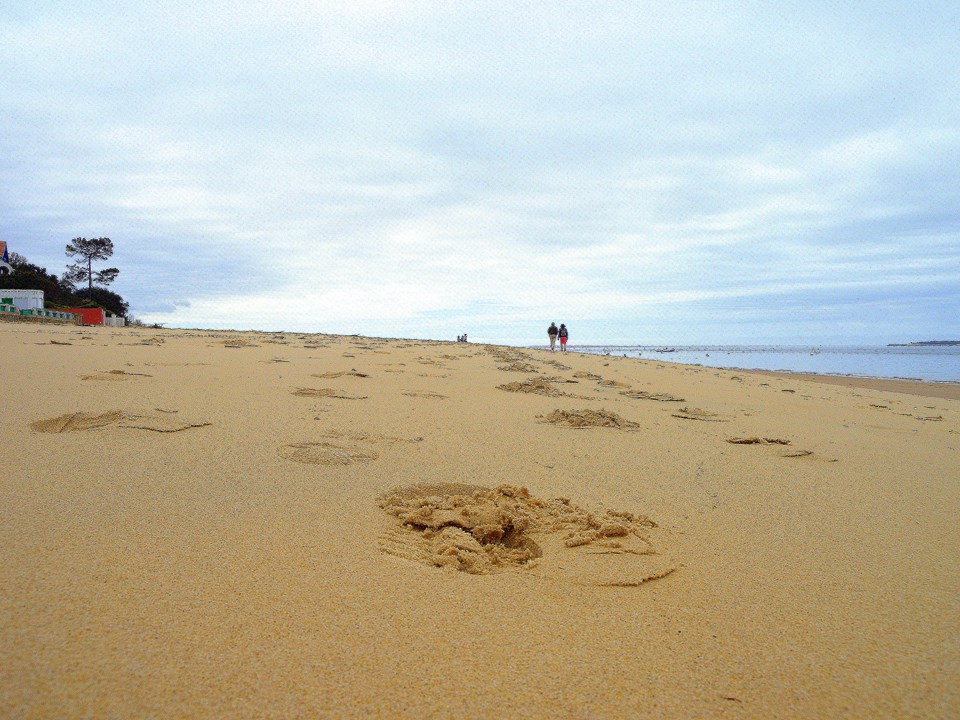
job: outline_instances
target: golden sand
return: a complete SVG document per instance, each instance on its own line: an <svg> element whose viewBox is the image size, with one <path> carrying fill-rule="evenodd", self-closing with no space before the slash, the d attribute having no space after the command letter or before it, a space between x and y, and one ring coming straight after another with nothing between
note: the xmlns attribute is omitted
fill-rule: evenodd
<svg viewBox="0 0 960 720"><path fill-rule="evenodd" d="M627 359L461 344L314 335L8 325L0 328L2 460L0 475L0 718L313 718L958 717L960 708L960 399L938 386L764 375Z"/></svg>

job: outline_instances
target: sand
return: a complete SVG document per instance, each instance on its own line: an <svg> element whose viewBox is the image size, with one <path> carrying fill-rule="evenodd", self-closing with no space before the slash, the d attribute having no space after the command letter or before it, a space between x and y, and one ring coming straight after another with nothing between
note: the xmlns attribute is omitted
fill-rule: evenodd
<svg viewBox="0 0 960 720"><path fill-rule="evenodd" d="M134 717L195 718L433 717L616 718L653 717L958 717L960 706L960 400L923 384L842 383L607 357L462 344L313 335L15 325L0 326L2 461L0 486L0 718Z"/></svg>

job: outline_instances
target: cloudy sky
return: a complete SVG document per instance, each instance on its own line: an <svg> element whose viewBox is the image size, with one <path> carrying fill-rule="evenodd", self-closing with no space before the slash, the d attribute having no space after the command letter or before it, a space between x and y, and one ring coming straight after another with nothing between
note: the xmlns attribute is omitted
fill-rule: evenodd
<svg viewBox="0 0 960 720"><path fill-rule="evenodd" d="M960 6L955 2L480 2L219 0L157 3L6 0L0 14L0 238L32 261L62 273L65 244L73 237L111 236L121 274L114 286L138 318L177 327L277 329L452 339L457 335L522 344L542 342L548 321L567 322L575 343L883 342L960 336Z"/></svg>

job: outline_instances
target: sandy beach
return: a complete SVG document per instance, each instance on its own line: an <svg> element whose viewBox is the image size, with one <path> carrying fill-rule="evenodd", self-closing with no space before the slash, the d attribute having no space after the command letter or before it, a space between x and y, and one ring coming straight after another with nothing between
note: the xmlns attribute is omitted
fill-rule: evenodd
<svg viewBox="0 0 960 720"><path fill-rule="evenodd" d="M0 324L3 446L0 485L0 718L325 718L958 717L960 705L960 400L930 386L843 382L675 365L642 360L467 344L318 335Z"/></svg>

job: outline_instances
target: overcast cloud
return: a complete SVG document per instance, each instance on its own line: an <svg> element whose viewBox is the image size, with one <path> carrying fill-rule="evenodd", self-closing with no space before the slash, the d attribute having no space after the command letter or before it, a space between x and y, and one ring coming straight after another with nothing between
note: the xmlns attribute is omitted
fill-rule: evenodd
<svg viewBox="0 0 960 720"><path fill-rule="evenodd" d="M960 17L956 3L394 2L328 2L86 3L13 0L0 9L0 240L58 274L66 263L62 248L73 236L110 236L121 275L114 287L142 320L184 327L277 329L454 339L455 335L518 343L538 343L551 319L572 326L572 342L883 342L960 336Z"/></svg>

